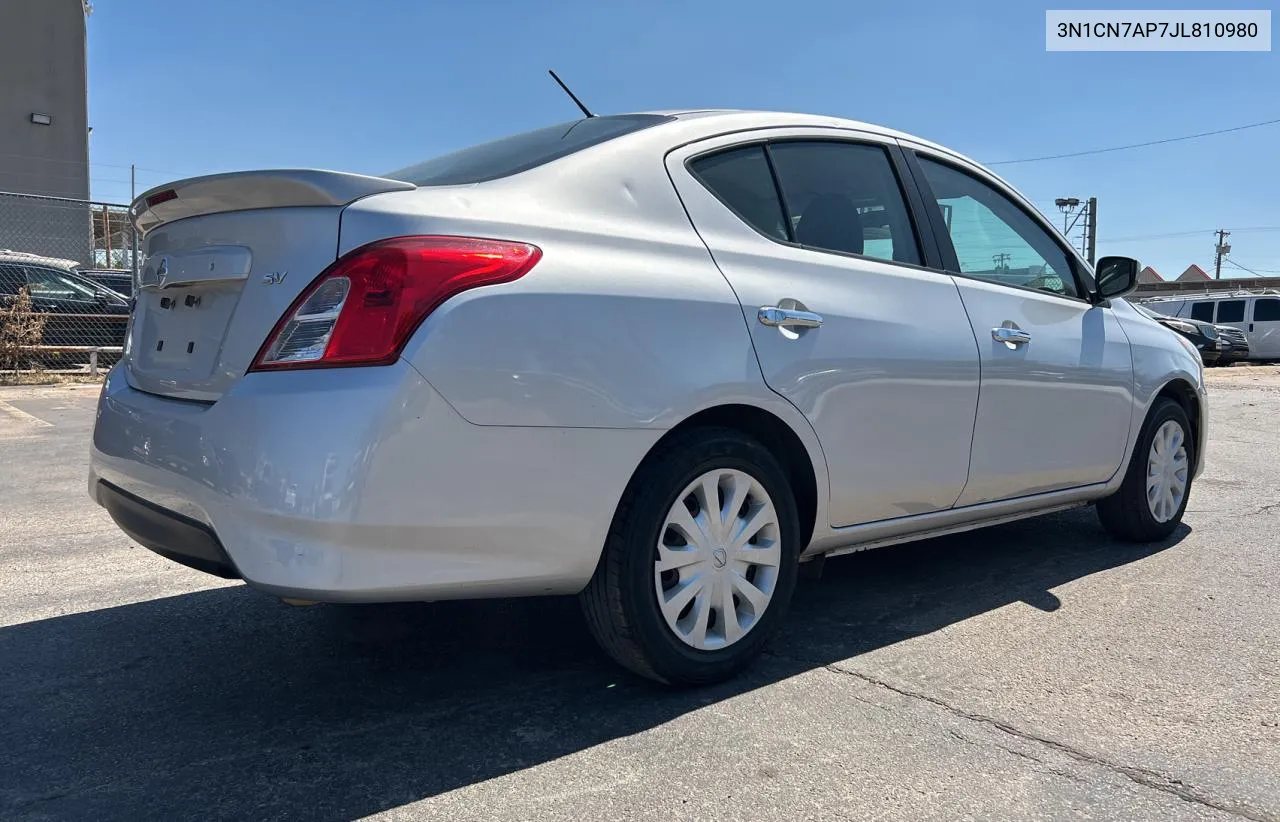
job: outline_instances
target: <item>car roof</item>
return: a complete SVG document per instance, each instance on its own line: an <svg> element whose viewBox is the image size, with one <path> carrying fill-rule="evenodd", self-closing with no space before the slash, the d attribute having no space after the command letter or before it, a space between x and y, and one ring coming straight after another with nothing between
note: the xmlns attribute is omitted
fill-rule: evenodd
<svg viewBox="0 0 1280 822"><path fill-rule="evenodd" d="M672 117L675 121L688 121L703 120L729 130L756 128L773 128L791 126L806 126L829 127L861 131L913 142L940 152L952 155L975 164L982 164L945 146L906 132L863 121L827 115L764 110L712 109L694 109L642 112Z"/></svg>
<svg viewBox="0 0 1280 822"><path fill-rule="evenodd" d="M1260 291L1229 291L1153 297L1143 301L1146 302L1177 302L1217 300L1246 299L1252 297L1275 297L1280 296L1280 290L1270 288Z"/></svg>
<svg viewBox="0 0 1280 822"><path fill-rule="evenodd" d="M78 269L79 265L76 261L67 259L51 257L26 252L22 252L5 249L0 249L0 263L31 263L70 271Z"/></svg>

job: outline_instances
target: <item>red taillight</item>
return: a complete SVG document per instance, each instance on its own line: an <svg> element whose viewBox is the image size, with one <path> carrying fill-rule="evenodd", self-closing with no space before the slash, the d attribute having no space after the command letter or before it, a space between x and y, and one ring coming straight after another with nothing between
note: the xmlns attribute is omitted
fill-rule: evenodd
<svg viewBox="0 0 1280 822"><path fill-rule="evenodd" d="M381 240L351 251L325 270L293 303L262 346L250 370L391 364L399 357L400 351L418 326L435 308L454 295L475 287L513 281L527 273L542 256L537 246L495 240L440 236L417 236Z"/></svg>
<svg viewBox="0 0 1280 822"><path fill-rule="evenodd" d="M150 196L146 200L147 207L153 207L160 204L177 198L178 196L174 190L170 189L166 189Z"/></svg>

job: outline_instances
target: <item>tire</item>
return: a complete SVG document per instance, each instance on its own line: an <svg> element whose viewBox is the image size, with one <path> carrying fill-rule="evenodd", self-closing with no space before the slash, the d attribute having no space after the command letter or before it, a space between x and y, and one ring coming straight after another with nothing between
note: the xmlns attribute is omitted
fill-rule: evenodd
<svg viewBox="0 0 1280 822"><path fill-rule="evenodd" d="M1187 414L1179 404L1169 398L1160 398L1152 407L1135 447L1122 484L1118 490L1095 505L1103 527L1117 538L1132 542L1156 542L1166 539L1175 531L1182 519L1190 495L1193 472L1196 460L1194 435ZM1179 426L1186 459L1185 482L1181 497L1172 508L1171 514L1166 510L1167 519L1161 519L1152 509L1157 506L1148 500L1148 470L1157 433L1170 421Z"/></svg>
<svg viewBox="0 0 1280 822"><path fill-rule="evenodd" d="M635 673L662 683L691 686L711 684L734 676L753 662L783 622L797 579L800 528L796 504L787 476L774 456L758 442L733 429L707 427L678 434L647 457L630 482L618 506L597 569L579 599L590 630L609 657ZM725 546L708 551L706 539L696 545L667 520L680 502L695 522L708 515L698 502L703 477L721 471L725 479L712 485L718 494L740 493L745 502L730 524L742 526L770 503L777 523L765 527L738 554L731 539L713 544ZM704 593L695 594L673 626L659 604L659 596L677 600L681 588L700 588ZM763 587L772 591L759 613L747 614L748 626L742 630L737 608L751 609L739 579L752 579L752 602ZM669 559L678 551L704 557L698 563L657 576L660 551ZM777 566L746 566L745 576L732 577L735 567L744 567L739 559L757 548L769 556L777 546ZM686 640L678 634L682 623L687 624L694 618ZM706 647L695 647L699 624ZM725 608L724 589L725 585L732 599L729 610ZM732 609L736 631L723 615ZM741 631L741 637L729 642L729 633ZM728 500L721 496L720 508L729 508ZM745 482L750 490L734 492Z"/></svg>

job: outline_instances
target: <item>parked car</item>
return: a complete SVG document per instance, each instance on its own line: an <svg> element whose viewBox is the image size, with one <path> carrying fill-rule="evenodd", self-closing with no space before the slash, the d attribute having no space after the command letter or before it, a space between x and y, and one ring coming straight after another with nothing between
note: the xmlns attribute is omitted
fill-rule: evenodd
<svg viewBox="0 0 1280 822"><path fill-rule="evenodd" d="M1195 348L1199 354L1204 365L1212 367L1218 365L1225 352L1230 349L1230 344L1221 338L1217 328L1211 323L1188 319L1180 319L1157 313L1142 305L1138 305L1137 310L1163 326L1186 338Z"/></svg>
<svg viewBox="0 0 1280 822"><path fill-rule="evenodd" d="M9 300L24 287L28 288L34 310L48 315L41 342L45 346L86 346L119 347L123 345L130 311L129 301L119 294L80 275L75 262L20 252L4 251L0 253L0 300Z"/></svg>
<svg viewBox="0 0 1280 822"><path fill-rule="evenodd" d="M127 298L133 294L133 277L132 272L125 270L103 269L89 269L78 271L82 276Z"/></svg>
<svg viewBox="0 0 1280 822"><path fill-rule="evenodd" d="M1280 360L1280 291L1270 289L1257 293L1241 292L1153 298L1144 304L1153 311L1175 317L1235 327L1244 333L1249 348L1249 359L1256 361Z"/></svg>
<svg viewBox="0 0 1280 822"><path fill-rule="evenodd" d="M1250 349L1247 337L1245 332L1233 326L1214 326L1221 341L1230 347L1223 352L1219 359L1218 365L1229 365L1236 362L1247 361L1250 355Z"/></svg>
<svg viewBox="0 0 1280 822"><path fill-rule="evenodd" d="M717 681L747 666L783 621L800 562L1094 503L1105 527L1124 540L1162 541L1176 530L1203 459L1207 399L1197 350L1119 298L1136 285L1137 261L1109 256L1092 269L1029 202L987 169L945 148L895 131L825 116L704 111L592 117L479 145L380 178L314 170L231 173L174 182L146 192L130 208L147 252L127 356L107 377L93 436L90 493L134 540L168 558L282 597L350 603L579 593L588 624L609 655L638 674L677 684Z"/></svg>

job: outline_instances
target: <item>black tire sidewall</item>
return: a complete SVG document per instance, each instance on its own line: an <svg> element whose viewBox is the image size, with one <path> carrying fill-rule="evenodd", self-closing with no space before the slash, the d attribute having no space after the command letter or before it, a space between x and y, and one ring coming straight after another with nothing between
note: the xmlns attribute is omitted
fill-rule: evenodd
<svg viewBox="0 0 1280 822"><path fill-rule="evenodd" d="M1127 482L1132 483L1130 501L1136 500L1140 519L1145 530L1167 534L1172 533L1181 521L1190 497L1193 473L1197 457L1197 444L1186 413L1180 405L1170 400L1163 400L1152 410L1142 433ZM1171 419L1181 426L1188 454L1188 471L1187 484L1179 507L1173 516L1165 522L1157 521L1151 511L1146 488L1147 466L1153 441L1159 428Z"/></svg>
<svg viewBox="0 0 1280 822"><path fill-rule="evenodd" d="M696 684L724 679L751 663L783 622L796 583L799 549L799 520L793 495L784 471L769 451L751 439L731 431L713 433L673 459L661 461L637 474L637 496L623 535L625 553L619 582L622 604L635 638L658 676L673 682ZM769 494L779 518L781 557L777 582L770 603L761 618L741 640L722 650L704 651L690 647L672 633L660 611L654 585L654 551L667 515L680 493L700 475L715 469L737 469L757 479Z"/></svg>

